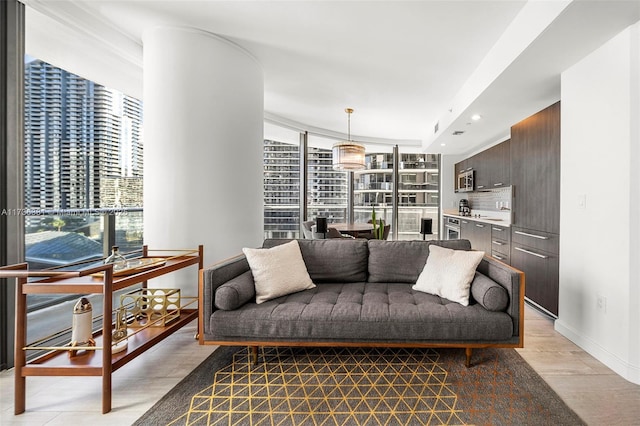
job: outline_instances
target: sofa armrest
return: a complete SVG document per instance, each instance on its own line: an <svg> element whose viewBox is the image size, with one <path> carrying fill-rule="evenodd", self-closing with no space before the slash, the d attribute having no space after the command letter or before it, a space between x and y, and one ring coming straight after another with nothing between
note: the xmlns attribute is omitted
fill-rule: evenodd
<svg viewBox="0 0 640 426"><path fill-rule="evenodd" d="M518 336L523 343L524 327L524 292L525 278L523 272L491 257L485 256L477 268L477 271L483 274L502 286L506 289L509 296L509 302L506 311L512 318L514 325L514 336Z"/></svg>
<svg viewBox="0 0 640 426"><path fill-rule="evenodd" d="M241 254L231 258L217 263L200 271L200 277L199 294L201 311L199 316L202 320L200 334L210 334L210 325L209 319L216 309L215 304L215 293L218 287L229 281L250 270L249 265L244 255Z"/></svg>

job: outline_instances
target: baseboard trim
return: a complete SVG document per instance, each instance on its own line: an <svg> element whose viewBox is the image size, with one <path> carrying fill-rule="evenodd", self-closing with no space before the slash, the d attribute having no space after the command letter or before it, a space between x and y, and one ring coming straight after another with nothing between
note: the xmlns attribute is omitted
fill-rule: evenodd
<svg viewBox="0 0 640 426"><path fill-rule="evenodd" d="M592 340L582 335L572 328L564 324L561 319L557 319L554 324L554 329L559 333L570 340L626 380L632 383L640 385L640 366L633 365L626 361L621 359Z"/></svg>

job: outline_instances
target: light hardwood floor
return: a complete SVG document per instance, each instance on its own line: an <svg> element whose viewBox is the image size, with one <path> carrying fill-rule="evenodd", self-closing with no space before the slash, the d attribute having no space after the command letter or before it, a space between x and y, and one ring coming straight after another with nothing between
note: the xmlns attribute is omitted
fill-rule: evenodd
<svg viewBox="0 0 640 426"><path fill-rule="evenodd" d="M18 416L13 416L13 371L0 372L0 424L5 425L52 425L89 424L93 426L108 425L127 425L132 423L214 350L214 346L199 346L193 339L196 324L191 324L113 374L113 411L105 415L101 415L101 378L73 377L31 377L27 379L27 412ZM555 331L552 320L528 306L525 313L525 348L518 350L523 357L576 412L590 425L640 425L640 387L623 379Z"/></svg>

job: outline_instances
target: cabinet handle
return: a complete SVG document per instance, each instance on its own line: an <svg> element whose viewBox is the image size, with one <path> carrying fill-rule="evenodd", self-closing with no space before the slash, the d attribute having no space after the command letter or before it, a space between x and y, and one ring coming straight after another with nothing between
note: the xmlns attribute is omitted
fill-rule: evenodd
<svg viewBox="0 0 640 426"><path fill-rule="evenodd" d="M503 259L504 261L504 258L498 255L493 255L493 257L497 259L502 261Z"/></svg>
<svg viewBox="0 0 640 426"><path fill-rule="evenodd" d="M477 189L481 189L485 187L484 185L479 185L478 184Z"/></svg>
<svg viewBox="0 0 640 426"><path fill-rule="evenodd" d="M469 222L463 220L462 223L464 224L468 224Z"/></svg>
<svg viewBox="0 0 640 426"><path fill-rule="evenodd" d="M517 234L525 236L539 239L544 240L548 240L549 238L549 237L532 234L519 231L513 231Z"/></svg>
<svg viewBox="0 0 640 426"><path fill-rule="evenodd" d="M475 226L478 227L483 228L486 226L481 224L476 224Z"/></svg>
<svg viewBox="0 0 640 426"><path fill-rule="evenodd" d="M492 227L492 230L498 231L502 231L501 232L505 230L506 229L496 227Z"/></svg>
<svg viewBox="0 0 640 426"><path fill-rule="evenodd" d="M466 171L470 171L474 169L471 167L469 168L467 168Z"/></svg>
<svg viewBox="0 0 640 426"><path fill-rule="evenodd" d="M528 254L544 259L547 259L548 257L549 256L542 255L525 249L518 247L514 247L514 249L525 253Z"/></svg>
<svg viewBox="0 0 640 426"><path fill-rule="evenodd" d="M495 183L494 186L501 186L505 185L501 182L499 183Z"/></svg>
<svg viewBox="0 0 640 426"><path fill-rule="evenodd" d="M493 240L492 243L500 246L505 245L504 243L497 241Z"/></svg>

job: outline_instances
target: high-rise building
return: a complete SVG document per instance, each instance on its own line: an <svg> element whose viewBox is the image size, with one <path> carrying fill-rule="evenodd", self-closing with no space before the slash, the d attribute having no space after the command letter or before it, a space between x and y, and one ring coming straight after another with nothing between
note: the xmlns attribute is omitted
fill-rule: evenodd
<svg viewBox="0 0 640 426"><path fill-rule="evenodd" d="M265 238L295 238L299 236L300 224L300 154L298 145L269 140L264 140L264 224ZM347 200L347 188L346 173L334 171L332 167L331 150L313 147L309 147L308 151L307 190L308 197L307 202L309 219L321 216L331 218L330 222L341 222L345 220Z"/></svg>
<svg viewBox="0 0 640 426"><path fill-rule="evenodd" d="M264 140L264 229L266 238L295 238L299 236L300 218L300 157L298 145L268 140ZM398 214L398 229L393 231L395 239L420 239L421 219L432 218L434 235L429 238L436 238L438 226L439 175L440 167L438 154L401 153L399 159ZM335 171L332 166L332 152L328 149L309 147L307 162L307 220L313 220L318 217L326 217L329 223L346 222L348 197L348 176L346 172ZM393 200L393 158L391 153L368 153L365 159L367 168L353 173L354 185L354 221L365 222L371 219L374 207L379 219L391 224Z"/></svg>
<svg viewBox="0 0 640 426"><path fill-rule="evenodd" d="M142 185L132 185L131 180L142 180L143 173L142 114L142 102L118 92L36 59L25 64L25 207L36 209L67 209L142 206ZM125 204L117 189L126 185L129 189L136 188L137 193L128 193Z"/></svg>
<svg viewBox="0 0 640 426"><path fill-rule="evenodd" d="M264 232L266 238L294 238L298 236L300 223L299 219L300 205L300 168L299 149L297 145L268 140L265 140L263 161L264 169Z"/></svg>

